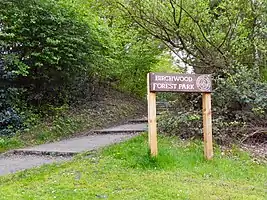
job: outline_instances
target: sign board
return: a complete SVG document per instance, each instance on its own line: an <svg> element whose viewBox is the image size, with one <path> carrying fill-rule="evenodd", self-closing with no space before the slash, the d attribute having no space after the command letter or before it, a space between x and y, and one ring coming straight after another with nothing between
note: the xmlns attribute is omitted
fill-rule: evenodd
<svg viewBox="0 0 267 200"><path fill-rule="evenodd" d="M150 87L150 91L153 92L211 92L212 90L212 84L211 75L209 74L178 74L158 73L149 73Z"/></svg>
<svg viewBox="0 0 267 200"><path fill-rule="evenodd" d="M157 141L157 136L156 113L156 92L198 92L202 93L202 101L203 123L204 147L204 155L206 159L210 159L213 157L212 136L212 128L211 105L212 79L210 74L179 74L157 73L147 73L147 86L148 94L147 98L148 102L148 134L151 156L157 156L158 152Z"/></svg>

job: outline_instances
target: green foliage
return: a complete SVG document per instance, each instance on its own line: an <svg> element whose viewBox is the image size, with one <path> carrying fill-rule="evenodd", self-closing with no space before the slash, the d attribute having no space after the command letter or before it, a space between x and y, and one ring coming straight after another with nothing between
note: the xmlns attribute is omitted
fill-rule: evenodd
<svg viewBox="0 0 267 200"><path fill-rule="evenodd" d="M16 88L10 87L5 83L7 83L12 81L14 77L14 73L13 73L6 71L4 67L2 62L0 62L0 82L1 86L0 91L0 125L1 127L0 132L0 136L3 135L9 135L14 133L14 130L18 129L22 127L22 122L21 115L20 117L13 102L15 102L15 98L19 95L19 91Z"/></svg>
<svg viewBox="0 0 267 200"><path fill-rule="evenodd" d="M172 135L176 135L183 139L194 138L201 138L202 128L202 123L201 119L202 119L200 111L196 111L188 109L180 109L179 111L180 106L175 105L180 103L176 102L171 105L176 107L175 111L171 111L163 113L160 117L159 120L159 127L161 132L165 134ZM213 132L213 135L217 136L217 134ZM178 100L181 101L181 99Z"/></svg>
<svg viewBox="0 0 267 200"><path fill-rule="evenodd" d="M259 75L254 70L243 67L237 67L226 77L215 79L216 88L213 93L212 98L213 124L213 135L216 140L221 143L253 141L254 142L263 142L266 140L267 114L267 97L266 93L267 89L267 84L261 82ZM162 115L159 125L164 133L174 135L178 135L183 138L202 137L202 130L201 95L179 95L176 101L171 102L173 109Z"/></svg>
<svg viewBox="0 0 267 200"><path fill-rule="evenodd" d="M151 71L154 67L161 59L159 57L164 49L159 47L160 43L155 40L142 29L131 23L131 21L117 6L117 4L112 1L99 1L98 3L94 2L98 13L102 20L106 22L110 37L109 46L110 44L109 63L111 66L108 72L107 78L112 81L114 86L123 91L132 93L140 97L144 97L146 93L146 74Z"/></svg>
<svg viewBox="0 0 267 200"><path fill-rule="evenodd" d="M261 83L260 77L259 77L258 73L251 69L247 69L246 67L238 67L235 69L233 69L233 73L228 74L227 78L218 78L216 81L217 88L214 95L215 101L215 106L221 105L226 106L221 110L223 113L226 108L230 108L233 112L231 113L234 115L238 114L235 112L241 111L245 112L249 110L249 111L253 112L256 110L263 110L259 113L255 112L254 115L265 115L267 111L267 98L266 94L267 88L267 83Z"/></svg>
<svg viewBox="0 0 267 200"><path fill-rule="evenodd" d="M235 140L242 141L247 140L250 136L259 137L263 143L266 139L266 118L267 114L266 109L266 84L262 82L266 79L266 33L267 5L266 1L250 1L244 0L232 1L228 0L222 1L209 1L205 0L187 1L163 1L159 0L151 1L147 0L141 1L131 1L117 0L120 7L133 22L139 26L154 38L159 40L171 49L183 63L193 67L195 73L206 73L213 74L214 78L214 96L213 101L215 138L222 142ZM180 135L183 137L201 136L201 119L195 119L195 115L200 116L201 99L199 95L191 94L193 95L182 95L174 104L175 110L169 112L162 122L163 131L168 133ZM170 98L170 96L163 96L162 94L161 98Z"/></svg>
<svg viewBox="0 0 267 200"><path fill-rule="evenodd" d="M22 141L16 138L0 137L0 153L4 152L9 149L12 149L17 148L23 146L23 145Z"/></svg>
<svg viewBox="0 0 267 200"><path fill-rule="evenodd" d="M107 5L101 1L89 0L77 0L73 1L67 0L26 0L22 2L3 0L0 4L0 65L5 74L12 74L13 78L8 80L1 77L1 81L5 86L3 91L5 95L10 88L20 92L4 99L10 103L4 105L4 109L10 108L13 117L9 119L6 110L1 113L1 121L5 120L3 127L13 133L18 129L23 129L26 124L32 124L39 117L55 114L55 108L83 101L94 100L110 86L143 97L146 90L146 74L154 64L158 62L158 56L162 50L158 48L159 44L134 25L129 25L129 20L113 5ZM15 102L6 99L17 99Z"/></svg>
<svg viewBox="0 0 267 200"><path fill-rule="evenodd" d="M157 0L151 1L147 0L141 1L129 1L119 0L117 1L121 8L131 18L133 23L137 24L155 38L160 40L172 50L184 62L194 67L197 72L206 73L222 73L221 69L228 69L237 64L244 65L258 71L264 70L266 66L266 9L267 6L266 1L251 1L243 0L233 1L229 0L223 1L210 1L206 0L186 1L165 1Z"/></svg>
<svg viewBox="0 0 267 200"><path fill-rule="evenodd" d="M80 2L45 0L41 1L27 0L22 2L5 0L0 2L0 42L1 46L0 53L0 65L1 87L1 99L0 103L1 109L0 117L1 129L0 135L7 135L14 134L18 129L22 129L34 124L39 115L33 114L29 109L44 116L56 115L56 108L71 103L83 100L85 101L94 98L103 91L99 89L101 85L109 84L112 74L116 74L118 80L120 78L118 71L122 65L123 61L118 57L110 58L111 55L120 53L121 48L112 48L116 45L120 45L120 40L117 44L116 38L112 36L112 29L107 26L105 22L96 15L91 7L94 2L83 4ZM114 68L118 62L120 67Z"/></svg>
<svg viewBox="0 0 267 200"><path fill-rule="evenodd" d="M215 108L215 121L217 128L215 125L215 131L220 131L220 137L226 140L232 138L238 139L239 141L243 142L248 139L258 139L259 142L264 142L266 139L266 129L262 127L267 127L267 97L266 93L267 89L267 83L262 83L258 74L258 73L251 69L247 70L244 66L236 68L236 73L229 74L227 78L221 79L217 79L217 88L214 94L214 102L213 104ZM225 127L223 132L222 129L223 127Z"/></svg>
<svg viewBox="0 0 267 200"><path fill-rule="evenodd" d="M126 92L130 92L139 96L144 97L146 93L146 85L147 83L146 78L147 78L146 74L151 71L151 69L158 61L156 56L161 52L157 49L156 44L151 41L150 40L151 44L142 42L137 40L137 42L131 41L127 44L126 44L124 48L128 48L121 51L120 55L118 55L121 61L115 69L115 76L121 78L118 84L118 88L119 88Z"/></svg>
<svg viewBox="0 0 267 200"><path fill-rule="evenodd" d="M90 72L95 59L92 55L94 54L94 49L98 47L98 42L94 40L89 25L78 20L73 12L60 6L54 1L41 1L29 0L21 2L15 1L4 1L1 1L1 13L0 17L1 27L1 43L3 47L1 50L1 58L4 62L4 67L18 75L15 82L22 87L27 89L27 100L32 101L37 104L41 104L44 102L59 102L64 101L66 87L71 80L78 74L86 73Z"/></svg>
<svg viewBox="0 0 267 200"><path fill-rule="evenodd" d="M69 16L64 15L62 9L57 11L58 7L53 5L52 2L40 2L29 0L21 2L15 1L4 1L0 1L0 27L1 25L0 40L1 47L0 51L1 83L1 135L7 135L14 134L19 129L24 128L23 123L23 113L20 113L22 108L26 108L22 103L24 95L26 98L26 103L31 102L48 101L52 101L48 86L56 90L58 84L55 83L55 74L63 76L62 67L69 67L71 63L68 64L70 56L65 53L72 48L70 42L71 38L75 38L72 24L75 25L74 20L71 21ZM65 31L67 26L70 32ZM71 51L78 52L75 48ZM59 59L63 56L62 60ZM82 28L82 26L76 28Z"/></svg>

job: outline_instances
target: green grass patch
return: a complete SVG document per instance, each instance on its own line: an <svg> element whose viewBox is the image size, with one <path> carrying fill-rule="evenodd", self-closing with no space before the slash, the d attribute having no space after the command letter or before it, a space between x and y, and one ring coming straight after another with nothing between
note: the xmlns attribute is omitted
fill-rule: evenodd
<svg viewBox="0 0 267 200"><path fill-rule="evenodd" d="M64 200L73 199L139 199L154 199L197 199L244 199L246 200L267 199L267 165L254 163L248 154L235 148L227 154L223 154L217 147L214 160L206 161L203 157L203 144L199 141L182 141L175 138L159 136L159 156L156 158L150 158L148 151L147 139L146 135L142 135L123 143L111 146L100 151L92 155L81 155L76 157L73 161L61 164L57 164L49 165L0 178L0 195L2 200L17 199L60 199Z"/></svg>
<svg viewBox="0 0 267 200"><path fill-rule="evenodd" d="M0 153L4 152L9 149L17 148L23 146L23 142L17 138L15 137L0 137Z"/></svg>

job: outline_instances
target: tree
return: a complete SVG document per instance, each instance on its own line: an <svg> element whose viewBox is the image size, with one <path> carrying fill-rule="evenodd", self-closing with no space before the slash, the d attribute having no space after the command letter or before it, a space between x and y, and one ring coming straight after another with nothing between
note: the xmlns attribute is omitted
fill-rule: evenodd
<svg viewBox="0 0 267 200"><path fill-rule="evenodd" d="M132 23L130 17L125 16L123 12L110 1L80 0L73 1L65 0L59 1L68 7L72 7L84 21L89 24L92 23L90 19L93 14L95 15L97 24L94 27L97 34L98 41L106 48L101 50L100 54L104 55L105 60L101 64L101 68L98 73L104 79L103 81L109 82L117 88L127 92L130 92L139 96L145 96L146 90L146 75L158 60L158 56L162 51L159 41L156 41L151 35L146 33L142 28Z"/></svg>
<svg viewBox="0 0 267 200"><path fill-rule="evenodd" d="M229 70L233 66L238 64L247 66L256 70L263 72L266 65L265 55L266 49L266 1L241 0L235 1L226 0L222 1L195 0L197 1L169 0L164 1L160 0L148 1L150 0L133 0L129 1L116 1L119 5L133 21L153 36L161 41L173 51L180 59L194 67L200 72L211 72L221 73L225 69Z"/></svg>
<svg viewBox="0 0 267 200"><path fill-rule="evenodd" d="M262 0L239 0L235 1L225 0L197 0L193 1L179 0L156 0L152 1L146 0L117 0L116 3L134 23L140 26L149 34L163 43L168 47L185 63L194 67L196 73L212 73L214 77L213 110L214 110L213 121L215 133L215 138L222 142L233 140L235 139L243 141L251 136L255 137L254 132L258 134L261 141L265 141L267 109L266 98L267 84L262 82L262 78L266 77L266 59L267 31L266 27L267 23L267 2ZM201 104L199 95L187 94L189 95L180 95L174 105L174 111L170 111L170 115L163 121L164 130L176 134L182 134L183 137L201 136L201 120L198 109Z"/></svg>
<svg viewBox="0 0 267 200"><path fill-rule="evenodd" d="M70 101L70 96L77 93L77 78L81 82L89 89L88 97L91 94L90 87L94 82L90 75L96 72L96 67L102 58L98 53L103 48L97 38L90 25L82 21L72 10L61 5L57 1L51 0L27 0L23 1L11 0L2 0L0 3L0 128L0 135L9 135L24 127L24 121L28 114L31 115L31 109L39 113L47 112L47 106L59 106ZM84 84L84 76L89 83Z"/></svg>
<svg viewBox="0 0 267 200"><path fill-rule="evenodd" d="M98 48L101 48L98 41L94 38L94 34L86 23L80 21L70 9L66 9L53 0L45 1L28 0L21 2L14 0L10 1L4 0L0 2L0 27L1 25L0 40L1 45L0 54L0 60L3 62L5 70L16 74L17 75L12 84L27 90L26 96L28 101L39 106L45 103L62 103L66 96L65 89L72 81L76 75L93 71L93 66L97 58L94 54Z"/></svg>

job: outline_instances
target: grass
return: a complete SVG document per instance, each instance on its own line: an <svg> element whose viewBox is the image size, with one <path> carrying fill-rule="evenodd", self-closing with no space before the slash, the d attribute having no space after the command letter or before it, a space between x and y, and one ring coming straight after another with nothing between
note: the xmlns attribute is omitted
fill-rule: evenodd
<svg viewBox="0 0 267 200"><path fill-rule="evenodd" d="M23 141L16 137L0 137L0 153L7 151L7 150L17 148L23 146Z"/></svg>
<svg viewBox="0 0 267 200"><path fill-rule="evenodd" d="M146 135L141 135L127 142L111 146L93 154L89 155L84 154L76 157L73 161L61 164L57 164L49 165L0 178L0 192L1 200L5 200L36 199L40 200L59 199L65 200L80 199L128 199L140 200L181 199L195 199L199 200L204 199L241 199L248 200L267 199L267 165L253 162L248 154L239 150L236 148L226 152L221 152L217 147L215 158L210 161L204 160L202 142L196 141L183 141L173 138L159 136L159 156L155 159L150 158L148 154Z"/></svg>

